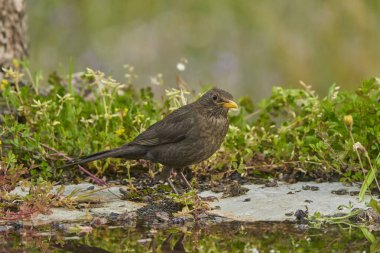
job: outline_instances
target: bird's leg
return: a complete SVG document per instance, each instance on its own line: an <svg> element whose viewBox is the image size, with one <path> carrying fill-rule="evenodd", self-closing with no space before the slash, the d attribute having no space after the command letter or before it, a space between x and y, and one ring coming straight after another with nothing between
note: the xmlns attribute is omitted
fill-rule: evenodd
<svg viewBox="0 0 380 253"><path fill-rule="evenodd" d="M179 195L179 193L176 188L172 182L170 178L168 178L167 181L170 186L174 192L175 194Z"/></svg>
<svg viewBox="0 0 380 253"><path fill-rule="evenodd" d="M179 195L179 193L175 186L174 185L171 179L172 178L174 173L175 173L172 168L169 174L169 175L166 180L167 180L168 183L174 192L175 193L178 195Z"/></svg>
<svg viewBox="0 0 380 253"><path fill-rule="evenodd" d="M191 190L192 188L192 187L188 181L183 173L183 169L180 173L180 175L182 179L185 183L187 187L187 188Z"/></svg>

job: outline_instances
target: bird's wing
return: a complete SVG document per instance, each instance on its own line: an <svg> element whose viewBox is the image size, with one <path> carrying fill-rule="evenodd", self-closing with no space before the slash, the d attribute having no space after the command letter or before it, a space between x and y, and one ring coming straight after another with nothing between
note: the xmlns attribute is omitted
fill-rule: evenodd
<svg viewBox="0 0 380 253"><path fill-rule="evenodd" d="M134 139L130 144L135 144L147 146L153 146L171 143L179 142L185 138L187 134L195 125L196 118L194 116L192 108L189 108L189 106L184 106L170 114L162 120L150 126L147 130L143 132Z"/></svg>

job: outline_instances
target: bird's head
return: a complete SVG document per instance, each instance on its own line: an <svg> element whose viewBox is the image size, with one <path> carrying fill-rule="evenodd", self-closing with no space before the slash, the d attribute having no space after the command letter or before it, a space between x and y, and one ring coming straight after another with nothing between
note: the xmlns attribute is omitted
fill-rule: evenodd
<svg viewBox="0 0 380 253"><path fill-rule="evenodd" d="M229 93L228 92L218 88L213 88L205 93L202 97L198 100L200 104L207 108L208 110L215 111L227 112L230 109L234 109L238 108L238 106L233 100L233 96Z"/></svg>

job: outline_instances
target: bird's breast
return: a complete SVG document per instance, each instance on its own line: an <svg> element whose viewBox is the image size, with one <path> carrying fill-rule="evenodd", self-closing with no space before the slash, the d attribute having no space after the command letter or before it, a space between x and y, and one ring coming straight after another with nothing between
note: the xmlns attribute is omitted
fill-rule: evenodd
<svg viewBox="0 0 380 253"><path fill-rule="evenodd" d="M218 150L222 143L226 135L228 128L228 121L226 118L218 117L220 118L214 117L213 117L204 121L201 125L201 129L199 135L199 142L201 142L203 147L209 152L206 152L209 158L216 150Z"/></svg>

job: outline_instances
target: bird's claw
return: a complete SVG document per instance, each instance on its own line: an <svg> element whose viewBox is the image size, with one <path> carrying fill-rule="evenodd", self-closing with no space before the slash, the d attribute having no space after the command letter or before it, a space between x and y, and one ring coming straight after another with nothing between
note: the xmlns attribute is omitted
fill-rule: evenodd
<svg viewBox="0 0 380 253"><path fill-rule="evenodd" d="M219 199L215 196L208 196L204 197L200 197L201 199L201 200L210 202L219 201Z"/></svg>

